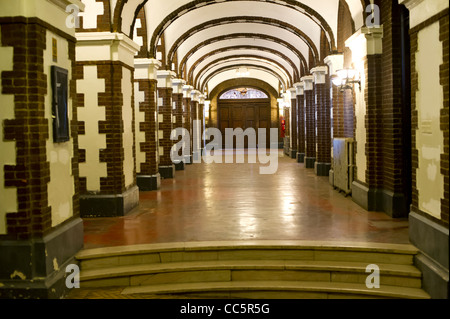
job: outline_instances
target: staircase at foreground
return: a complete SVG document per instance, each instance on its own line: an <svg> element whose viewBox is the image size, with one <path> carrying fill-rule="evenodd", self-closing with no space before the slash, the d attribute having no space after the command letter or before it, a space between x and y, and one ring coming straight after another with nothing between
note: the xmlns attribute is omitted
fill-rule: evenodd
<svg viewBox="0 0 450 319"><path fill-rule="evenodd" d="M83 250L77 256L81 268L80 279L81 288L105 287L123 287L121 294L170 295L179 295L204 298L232 298L287 299L306 298L310 299L329 298L390 298L427 299L431 297L422 289L421 273L412 263L418 249L410 245L359 243L333 243L294 241L244 241L240 242L195 242L123 246ZM380 288L367 288L365 283L368 275L365 268L370 264L377 264L380 269Z"/></svg>

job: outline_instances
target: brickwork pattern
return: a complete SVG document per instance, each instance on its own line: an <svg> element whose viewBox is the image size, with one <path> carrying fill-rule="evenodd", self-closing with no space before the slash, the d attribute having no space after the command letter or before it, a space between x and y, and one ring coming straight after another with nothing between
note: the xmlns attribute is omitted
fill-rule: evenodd
<svg viewBox="0 0 450 319"><path fill-rule="evenodd" d="M315 111L314 90L305 90L304 93L305 106L305 110L306 118L305 116L306 132L306 157L311 158L316 158L316 128Z"/></svg>
<svg viewBox="0 0 450 319"><path fill-rule="evenodd" d="M195 129L193 121L198 120L198 116L197 111L199 102L197 101L191 100L191 109L190 107L191 115L191 132L190 130L191 138L191 148L192 152L194 150L193 145L194 147L194 139L193 141L194 135L194 129Z"/></svg>
<svg viewBox="0 0 450 319"><path fill-rule="evenodd" d="M359 151L365 150L367 164L366 173L366 184L372 188L382 188L383 184L383 153L382 149L383 145L382 141L383 129L381 99L382 95L381 62L381 55L369 55L364 59L366 84L365 93L366 113L365 117L366 139L365 146L361 145L357 145Z"/></svg>
<svg viewBox="0 0 450 319"><path fill-rule="evenodd" d="M306 150L305 145L306 142L305 137L305 110L304 95L297 95L297 125L298 129L297 140L298 153L300 153L305 154Z"/></svg>
<svg viewBox="0 0 450 319"><path fill-rule="evenodd" d="M160 154L160 161L159 166L169 166L173 164L171 158L170 153L171 149L174 144L174 141L170 140L170 135L172 131L173 127L172 110L173 107L172 102L172 98L173 88L158 88L158 95L159 99L162 99L162 103L158 105L158 114L159 118L158 123L159 127L157 131L162 132L163 136L159 136L159 147L162 147L164 153Z"/></svg>
<svg viewBox="0 0 450 319"><path fill-rule="evenodd" d="M137 55L136 54L136 58L149 58L148 47L147 23L146 21L145 10L143 6L137 15L137 19L140 19L141 27L137 28L136 27L136 32L137 36L142 37L142 41L143 43Z"/></svg>
<svg viewBox="0 0 450 319"><path fill-rule="evenodd" d="M330 83L328 75L326 78L326 83L322 84L316 84L315 87L317 106L316 104L317 114L317 162L322 163L331 163L331 135L330 100L330 89L329 91Z"/></svg>
<svg viewBox="0 0 450 319"><path fill-rule="evenodd" d="M139 82L139 90L144 93L144 101L134 106L139 108L139 111L144 113L144 122L139 123L139 131L145 133L145 141L140 143L139 148L140 151L145 153L145 162L140 164L140 175L154 175L158 173L158 168L159 158L155 155L158 154L158 146L157 131L158 127L157 118L157 113L156 92L157 80L142 79L135 81Z"/></svg>
<svg viewBox="0 0 450 319"><path fill-rule="evenodd" d="M133 74L134 70L127 65L119 61L89 61L87 62L77 62L77 79L83 79L82 70L85 65L97 65L97 79L105 79L105 92L98 94L98 105L105 107L106 120L98 122L98 128L99 134L105 134L106 138L106 149L99 149L99 154L100 162L107 164L107 177L100 177L100 194L120 194L126 191L124 169L123 163L124 159L123 134L124 130L122 109L123 105L122 80L122 72L123 68L127 68L132 72L131 81L133 82ZM86 177L80 177L80 191L82 194L87 192L86 185ZM84 106L84 94L77 94L79 108ZM134 95L129 96L133 110L132 127L134 136ZM84 159L85 150L80 149L80 153L81 163ZM133 173L134 183L128 187L135 186L136 169L134 166ZM133 158L136 154L135 146L133 143ZM82 128L85 125L81 122L78 122ZM80 136L85 132L80 131Z"/></svg>
<svg viewBox="0 0 450 319"><path fill-rule="evenodd" d="M191 136L192 137L191 130L192 132L192 127L191 108L191 98L183 98L184 112L185 124L184 122L183 128L184 128L188 131ZM190 149L190 153L192 153L192 139L191 140Z"/></svg>
<svg viewBox="0 0 450 319"><path fill-rule="evenodd" d="M449 210L450 212L449 197L450 193L449 188L450 171L449 166L449 20L448 9L446 15L439 19L440 29L440 41L442 42L443 50L443 63L440 67L440 83L443 87L443 92L444 96L443 103L443 108L441 111L441 130L443 131L444 139L444 151L441 155L441 173L444 177L444 197L441 201L441 218L448 228L449 222Z"/></svg>
<svg viewBox="0 0 450 319"><path fill-rule="evenodd" d="M297 146L298 141L297 134L298 130L298 126L297 119L298 121L297 112L297 102L296 98L292 98L294 99L291 99L291 120L292 118L291 125L292 129L291 136L292 145L291 149L295 151L299 150L298 149L298 144Z"/></svg>
<svg viewBox="0 0 450 319"><path fill-rule="evenodd" d="M175 119L174 128L182 128L183 126L183 120L184 116L183 111L183 94L181 93L175 93L177 94L173 94L173 103L175 104L175 108L173 110L173 115ZM181 138L177 141L174 141L174 143L177 143Z"/></svg>
<svg viewBox="0 0 450 319"><path fill-rule="evenodd" d="M383 29L383 51L381 60L382 76L383 81L382 86L382 121L383 169L383 188L396 193L404 193L408 192L405 183L409 183L406 175L411 173L404 170L408 167L404 164L406 155L403 148L405 138L404 134L407 134L409 139L410 133L407 124L410 118L410 111L406 107L405 103L410 103L402 99L402 71L401 24L400 7L397 3L390 1L381 1L381 14ZM407 119L403 120L406 115ZM408 132L404 131L408 128Z"/></svg>
<svg viewBox="0 0 450 319"><path fill-rule="evenodd" d="M14 118L3 120L4 141L15 141L16 147L16 165L4 165L4 171L5 187L12 187L17 189L18 211L6 214L7 235L0 236L0 238L15 240L23 240L42 237L52 229L51 212L48 201L47 185L50 180L50 167L46 152L46 144L49 137L49 121L45 117L45 96L50 93L46 90L49 79L44 72L44 50L46 50L46 31L48 30L68 40L68 56L72 63L72 74L75 74L75 39L38 18L12 17L8 18L0 18L1 47L13 47L13 65L11 71L3 71L1 75L2 87L2 94L10 94L14 96ZM77 101L75 94L75 79L69 79L69 97L72 101L72 120L69 124L74 147L74 155L71 161L75 192L73 196L73 216L79 216L78 156Z"/></svg>
<svg viewBox="0 0 450 319"><path fill-rule="evenodd" d="M112 25L111 27L111 25L110 0L96 0L96 2L101 3L103 3L103 14L97 16L97 26L96 28L84 29L84 25L83 16L79 16L79 18L80 28L76 28L76 32L111 32Z"/></svg>
<svg viewBox="0 0 450 319"><path fill-rule="evenodd" d="M449 10L447 9L442 12L432 17L411 29L410 34L411 60L411 110L412 116L411 121L412 131L411 133L412 137L411 141L412 149L412 199L411 210L412 210L433 219L445 227L449 228L449 132L449 88L448 83L449 43L448 22ZM419 126L418 119L418 113L416 101L416 93L419 89L418 74L416 67L416 54L418 50L418 32L422 29L438 21L440 28L440 39L442 42L444 63L440 67L440 81L443 88L444 97L443 102L443 108L441 111L441 129L444 134L444 152L441 156L441 173L444 177L444 197L441 201L441 220L437 220L426 214L420 211L418 199L419 195L417 187L417 175L416 171L419 165L419 155L416 143L417 130Z"/></svg>

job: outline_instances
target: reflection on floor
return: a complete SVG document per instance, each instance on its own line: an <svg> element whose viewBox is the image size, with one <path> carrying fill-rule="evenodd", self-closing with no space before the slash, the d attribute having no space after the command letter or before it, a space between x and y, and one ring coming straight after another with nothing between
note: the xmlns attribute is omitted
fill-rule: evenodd
<svg viewBox="0 0 450 319"><path fill-rule="evenodd" d="M308 169L283 155L281 150L278 155L278 171L272 175L260 175L260 167L268 164L248 164L248 157L243 165L236 163L236 158L233 164L207 163L187 165L185 171L177 171L175 179L162 180L160 190L140 193L140 206L127 216L111 218L89 218L84 220L85 248L154 243L200 241L235 240L313 240L390 243L403 244L408 243L408 219L393 219L383 213L369 212L355 204L350 197L345 197L334 189L328 182L328 177L317 177L312 169Z"/></svg>

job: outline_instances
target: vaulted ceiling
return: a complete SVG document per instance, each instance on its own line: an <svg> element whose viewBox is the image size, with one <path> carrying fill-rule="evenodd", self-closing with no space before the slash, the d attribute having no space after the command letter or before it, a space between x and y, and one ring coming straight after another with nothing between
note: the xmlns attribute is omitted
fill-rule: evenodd
<svg viewBox="0 0 450 319"><path fill-rule="evenodd" d="M178 77L182 78L199 90L212 89L216 85L236 76L236 69L244 67L248 69L248 77L259 77L275 87L280 87L286 90L303 76L309 74L311 67L320 64L327 55L339 52L338 32L340 21L339 14L345 11L354 29L358 29L363 25L366 4L364 0L188 0L83 0L86 6L86 15L91 10L102 10L103 14L110 17L109 31L124 33L142 46L139 57L157 58L163 62L163 68L175 71ZM77 31L89 31L86 27Z"/></svg>

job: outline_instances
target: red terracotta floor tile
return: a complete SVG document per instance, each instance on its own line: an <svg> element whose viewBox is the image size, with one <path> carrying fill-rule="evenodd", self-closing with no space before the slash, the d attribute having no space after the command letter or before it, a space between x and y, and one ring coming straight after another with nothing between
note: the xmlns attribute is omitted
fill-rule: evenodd
<svg viewBox="0 0 450 319"><path fill-rule="evenodd" d="M283 156L280 150L278 161L278 172L273 175L259 175L260 164L229 164L207 163L187 165L185 171L177 171L175 179L162 180L160 190L140 193L140 206L127 216L110 218L84 218L84 238L85 248L167 242L232 240L310 240L372 242L404 244L408 243L408 219L393 219L384 213L366 211L347 197L335 190L328 182L328 177L317 177L312 169L305 169L303 164L298 164L292 159Z"/></svg>

